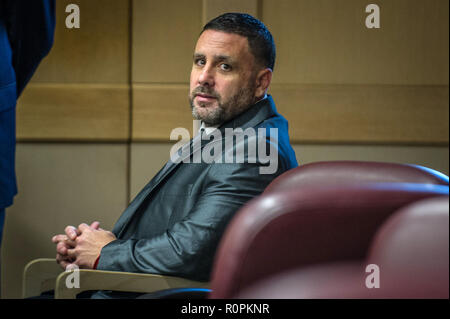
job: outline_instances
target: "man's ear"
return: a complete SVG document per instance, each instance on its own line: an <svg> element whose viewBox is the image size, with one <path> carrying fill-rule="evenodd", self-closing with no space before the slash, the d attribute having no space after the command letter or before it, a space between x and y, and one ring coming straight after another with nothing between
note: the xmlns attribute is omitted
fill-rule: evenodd
<svg viewBox="0 0 450 319"><path fill-rule="evenodd" d="M256 85L255 96L258 98L263 98L266 93L271 82L272 76L272 71L270 68L266 68L258 72L256 79Z"/></svg>

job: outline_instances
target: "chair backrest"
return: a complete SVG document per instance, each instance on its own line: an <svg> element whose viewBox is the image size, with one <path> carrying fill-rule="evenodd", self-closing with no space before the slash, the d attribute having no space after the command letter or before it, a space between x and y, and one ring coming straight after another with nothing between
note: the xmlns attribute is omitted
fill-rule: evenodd
<svg viewBox="0 0 450 319"><path fill-rule="evenodd" d="M448 194L448 187L437 185L395 184L376 184L344 185L340 187L305 187L288 191L264 194L252 200L240 210L227 228L218 249L212 274L211 286L212 290L211 298L229 298L235 295L242 289L258 280L282 271L323 262L362 259L366 256L371 240L379 226L397 209L417 200Z"/></svg>
<svg viewBox="0 0 450 319"><path fill-rule="evenodd" d="M327 161L325 162L316 162L302 165L288 171L277 178L266 188L265 193L274 191L287 190L316 184L321 185L338 185L352 183L372 183L376 182L389 183L417 183L426 184L449 185L449 177L435 170L417 165L395 163L379 162L353 161Z"/></svg>
<svg viewBox="0 0 450 319"><path fill-rule="evenodd" d="M445 196L421 201L405 207L388 219L378 231L372 244L367 263L379 265L383 285L377 294L382 294L383 298L395 297L400 298L448 298L449 294L449 196Z"/></svg>
<svg viewBox="0 0 450 319"><path fill-rule="evenodd" d="M247 299L300 298L362 298L366 299L371 298L439 298L448 299L449 295L449 200L448 196L424 199L402 208L389 217L380 227L372 240L369 257L361 261L333 262L312 265L282 272L261 280L240 292L234 297ZM368 276L377 275L377 283L376 288L367 286ZM373 284L372 280L368 281Z"/></svg>

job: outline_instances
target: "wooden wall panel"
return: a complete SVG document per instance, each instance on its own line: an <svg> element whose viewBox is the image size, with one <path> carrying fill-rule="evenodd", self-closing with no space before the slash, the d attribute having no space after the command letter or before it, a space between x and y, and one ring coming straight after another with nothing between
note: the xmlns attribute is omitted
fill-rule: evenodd
<svg viewBox="0 0 450 319"><path fill-rule="evenodd" d="M367 86L345 85L285 85L275 84L270 91L273 95L279 111L289 120L291 140L295 142L341 143L378 144L448 144L449 124L448 120L449 112L448 104L449 94L448 86Z"/></svg>
<svg viewBox="0 0 450 319"><path fill-rule="evenodd" d="M130 9L129 0L77 0L76 2L68 0L57 0L56 5L56 24L54 45L48 57L42 61L37 72L33 78L33 82L84 83L129 83L129 47ZM68 29L65 25L65 20L68 14L64 10L69 3L75 3L79 5L80 11L80 29Z"/></svg>
<svg viewBox="0 0 450 319"><path fill-rule="evenodd" d="M55 245L51 241L52 236L62 233L67 225L78 226L82 221L89 224L98 220L103 228L110 231L128 203L127 198L127 146L122 144L52 143L20 143L17 147L16 169L20 191L14 200L14 205L7 209L5 228L2 246L2 298L21 298L21 287L23 270L26 263L36 258L55 258Z"/></svg>
<svg viewBox="0 0 450 319"><path fill-rule="evenodd" d="M381 15L381 30L369 30L364 26L366 1L352 0L341 2L330 0L289 0L235 1L203 0L203 22L226 11L235 11L259 13L274 35L278 48L278 57L271 91L281 111L291 122L291 139L296 142L340 143L433 144L448 143L448 14L448 1L436 0L426 3L418 0L380 1ZM186 89L172 85L178 81L174 76L167 86L134 86L133 134L132 139L138 141L168 141L169 132L180 125L189 128L192 120L187 109ZM165 50L170 53L172 48L166 44ZM161 75L158 82L169 80ZM180 64L175 67L181 70L186 69ZM153 82L148 77L146 82Z"/></svg>
<svg viewBox="0 0 450 319"><path fill-rule="evenodd" d="M66 0L58 1L55 46L39 68L33 80L35 84L28 86L18 105L18 136L20 140L104 140L167 141L171 130L179 126L191 128L192 123L187 96L193 49L204 20L226 11L241 11L256 12L272 31L279 48L272 91L279 106L295 127L291 134L294 141L302 142L359 143L448 143L448 121L444 120L448 112L448 1L436 0L425 2L418 0L379 1L381 12L381 30L367 30L364 25L366 2L361 0L336 1L330 0L254 0L222 2L218 0L168 1L134 0L121 0L79 1L81 12L81 29L68 30L64 25ZM128 89L133 84L132 106ZM129 70L130 59L132 63L132 79Z"/></svg>
<svg viewBox="0 0 450 319"><path fill-rule="evenodd" d="M321 161L336 161L343 160L366 161L375 161L396 163L413 164L419 165L434 169L447 175L449 174L449 148L444 146L392 145L351 145L341 144L337 145L329 144L322 144L318 145L310 144L294 144L293 146L299 165ZM147 154L151 153L151 150L147 149ZM143 157L142 162L145 162Z"/></svg>
<svg viewBox="0 0 450 319"><path fill-rule="evenodd" d="M30 140L74 140L97 141L127 141L129 134L129 89L127 85L99 84L42 84L37 83L29 85L19 100L17 110L17 136L19 141Z"/></svg>
<svg viewBox="0 0 450 319"><path fill-rule="evenodd" d="M54 45L49 55L44 59L18 102L17 113L17 136L19 141L29 140L36 141L44 140L93 141L124 141L129 139L129 95L130 7L130 0L100 0L96 1L82 0L76 2L80 9L80 29L67 29L65 23L66 14L65 7L72 1L58 0L56 4L56 24Z"/></svg>
<svg viewBox="0 0 450 319"><path fill-rule="evenodd" d="M367 29L365 25L365 7L371 2L363 0L348 0L344 1L326 0L262 0L262 19L274 36L278 52L274 76L274 83L329 84L388 84L411 85L448 85L449 71L448 13L449 5L448 0L433 0L429 1L417 0L380 0L375 2L380 6L381 29Z"/></svg>
<svg viewBox="0 0 450 319"><path fill-rule="evenodd" d="M203 24L205 24L212 19L224 13L229 12L236 12L247 13L257 18L258 18L259 12L258 0L229 0L225 1L221 0L203 0Z"/></svg>
<svg viewBox="0 0 450 319"><path fill-rule="evenodd" d="M192 65L192 56L196 41L202 26L202 0L178 1L168 1L134 0L133 5L133 45L132 50L133 82L172 83L189 83L189 76Z"/></svg>
<svg viewBox="0 0 450 319"><path fill-rule="evenodd" d="M448 144L449 127L448 122L449 111L448 106L449 91L447 86L367 86L345 85L286 85L274 84L270 90L279 111L289 120L291 140L296 143L341 143L430 144ZM172 129L179 127L192 128L192 119L187 98L188 86L176 85L169 86L157 85L134 85L133 131L132 139L136 141L168 141Z"/></svg>
<svg viewBox="0 0 450 319"><path fill-rule="evenodd" d="M171 131L178 127L183 127L190 130L192 136L193 119L191 113L188 97L189 85L161 85L135 84L133 87L133 110L132 117L133 121L132 132L132 140L137 141L146 141L150 140L159 141L169 141Z"/></svg>

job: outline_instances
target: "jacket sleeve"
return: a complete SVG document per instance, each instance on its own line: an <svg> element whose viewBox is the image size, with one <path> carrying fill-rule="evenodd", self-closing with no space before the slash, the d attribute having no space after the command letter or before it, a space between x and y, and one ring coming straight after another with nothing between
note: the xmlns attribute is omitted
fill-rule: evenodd
<svg viewBox="0 0 450 319"><path fill-rule="evenodd" d="M203 193L186 218L179 222L159 236L147 239L138 239L116 240L107 245L102 249L97 269L120 271L150 273L164 274L189 278L195 280L209 280L211 270L216 249L227 224L243 204L261 193L274 178L273 174L260 174L260 164L232 164L210 165L207 180Z"/></svg>
<svg viewBox="0 0 450 319"><path fill-rule="evenodd" d="M6 22L7 31L13 54L12 61L16 76L17 94L18 98L35 71L42 58L46 56L52 47L54 37L55 19L55 0L3 0L3 12Z"/></svg>

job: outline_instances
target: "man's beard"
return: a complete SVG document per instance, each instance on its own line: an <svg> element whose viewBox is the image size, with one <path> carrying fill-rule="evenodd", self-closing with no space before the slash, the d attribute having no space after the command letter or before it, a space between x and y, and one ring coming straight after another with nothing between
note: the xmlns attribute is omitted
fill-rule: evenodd
<svg viewBox="0 0 450 319"><path fill-rule="evenodd" d="M198 120L200 120L208 126L216 126L230 120L243 112L251 106L255 101L254 95L256 88L249 86L239 89L239 91L227 101L223 102L221 96L214 91L204 87L199 86L190 94L189 99L193 117ZM206 113L201 113L197 111L197 108L194 104L194 99L196 93L202 93L210 95L216 98L218 106L212 109L205 108ZM202 103L200 103L198 108L203 108Z"/></svg>

